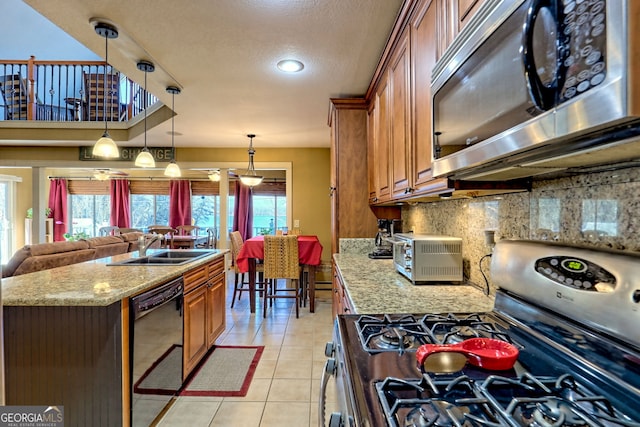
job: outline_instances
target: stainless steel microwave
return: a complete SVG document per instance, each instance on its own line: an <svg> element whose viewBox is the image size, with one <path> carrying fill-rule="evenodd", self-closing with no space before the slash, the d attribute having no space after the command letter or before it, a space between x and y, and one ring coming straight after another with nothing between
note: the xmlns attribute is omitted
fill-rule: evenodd
<svg viewBox="0 0 640 427"><path fill-rule="evenodd" d="M436 65L432 79L434 148L434 175L462 179L501 180L535 175L552 171L619 162L640 161L640 32L633 27L640 14L640 1L633 0L487 0Z"/></svg>

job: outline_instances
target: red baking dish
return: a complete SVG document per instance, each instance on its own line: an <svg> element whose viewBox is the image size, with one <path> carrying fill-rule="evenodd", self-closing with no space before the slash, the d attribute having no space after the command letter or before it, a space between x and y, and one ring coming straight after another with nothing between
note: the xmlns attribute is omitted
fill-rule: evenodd
<svg viewBox="0 0 640 427"><path fill-rule="evenodd" d="M495 339L487 338L471 338L456 344L425 344L419 347L416 353L416 357L419 365L423 371L436 372L440 371L427 359L446 359L446 364L442 365L441 372L450 372L461 369L467 361L471 364L489 370L507 370L512 368L518 358L519 352L515 346L507 342ZM460 357L456 358L454 354L442 354L444 353L453 353L464 355L466 360Z"/></svg>

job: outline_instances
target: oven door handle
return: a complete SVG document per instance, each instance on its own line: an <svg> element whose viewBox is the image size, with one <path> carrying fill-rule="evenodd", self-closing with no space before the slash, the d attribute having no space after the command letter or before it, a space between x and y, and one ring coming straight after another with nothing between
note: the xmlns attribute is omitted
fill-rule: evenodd
<svg viewBox="0 0 640 427"><path fill-rule="evenodd" d="M326 426L325 422L326 392L329 376L335 375L336 369L336 360L333 358L328 358L326 362L323 370L323 374L321 380L321 386L319 399L318 418L318 425L324 427Z"/></svg>

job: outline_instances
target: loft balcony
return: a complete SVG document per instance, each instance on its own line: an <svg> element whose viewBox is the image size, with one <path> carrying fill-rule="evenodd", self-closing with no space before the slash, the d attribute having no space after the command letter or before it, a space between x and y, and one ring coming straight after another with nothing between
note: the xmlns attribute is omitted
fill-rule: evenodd
<svg viewBox="0 0 640 427"><path fill-rule="evenodd" d="M157 98L135 82L103 61L66 61L36 60L33 56L27 60L0 60L0 90L2 97L0 107L0 127L5 135L5 139L24 139L15 137L10 130L24 134L25 129L38 129L45 130L43 139L59 139L63 130L65 139L84 139L81 130L102 128L106 121L115 140L130 140L129 129L138 122L146 104L149 116L162 107ZM151 125L159 123L170 116L162 114L160 120L152 120ZM69 136L69 130L79 130L76 138Z"/></svg>

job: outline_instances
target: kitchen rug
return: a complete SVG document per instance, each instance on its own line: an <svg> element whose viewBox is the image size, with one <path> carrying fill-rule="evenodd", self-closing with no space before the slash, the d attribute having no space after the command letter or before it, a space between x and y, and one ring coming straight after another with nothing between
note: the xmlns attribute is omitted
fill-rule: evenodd
<svg viewBox="0 0 640 427"><path fill-rule="evenodd" d="M256 368L263 351L264 346L214 346L195 370L179 394L181 396L245 396L248 390Z"/></svg>
<svg viewBox="0 0 640 427"><path fill-rule="evenodd" d="M194 370L178 394L182 396L217 396L221 397L238 396L245 396L247 392L264 348L263 346L214 346ZM172 354L181 354L173 348L160 358L148 372L144 374L134 386L134 392L141 394L175 394L175 389L171 391L172 385L164 388L162 383L166 384L166 376L162 374L166 371L167 363L172 363Z"/></svg>

